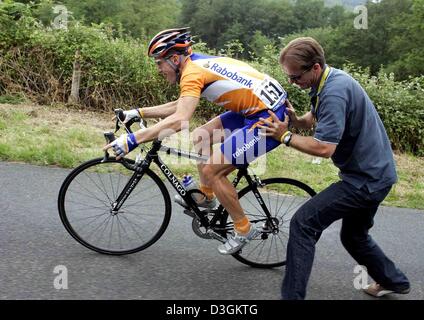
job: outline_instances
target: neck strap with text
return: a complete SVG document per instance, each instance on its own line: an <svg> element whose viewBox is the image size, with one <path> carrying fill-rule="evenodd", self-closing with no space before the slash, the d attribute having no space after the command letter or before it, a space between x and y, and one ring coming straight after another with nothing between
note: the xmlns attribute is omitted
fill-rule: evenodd
<svg viewBox="0 0 424 320"><path fill-rule="evenodd" d="M328 77L330 73L330 69L331 69L328 65L324 71L319 84L316 96L313 96L317 99L315 99L315 103L312 102L313 108L314 106L314 112L316 116L317 112L317 111L319 103L319 96L323 88Z"/></svg>

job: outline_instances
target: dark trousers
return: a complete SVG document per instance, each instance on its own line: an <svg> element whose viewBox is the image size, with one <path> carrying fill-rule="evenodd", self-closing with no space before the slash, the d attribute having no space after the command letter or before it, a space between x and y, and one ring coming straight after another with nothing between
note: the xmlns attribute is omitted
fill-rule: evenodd
<svg viewBox="0 0 424 320"><path fill-rule="evenodd" d="M365 187L359 190L345 182L341 181L331 185L303 205L295 214L291 220L289 241L287 247L287 260L285 276L282 285L282 299L305 299L306 289L314 260L315 246L323 231L336 220L342 219L342 225L340 235L343 246L356 261L367 268L369 274L374 280L385 288L395 290L401 290L409 287L409 283L406 277L383 252L367 232L373 225L373 219L380 203L384 200L392 187L388 187L370 194Z"/></svg>

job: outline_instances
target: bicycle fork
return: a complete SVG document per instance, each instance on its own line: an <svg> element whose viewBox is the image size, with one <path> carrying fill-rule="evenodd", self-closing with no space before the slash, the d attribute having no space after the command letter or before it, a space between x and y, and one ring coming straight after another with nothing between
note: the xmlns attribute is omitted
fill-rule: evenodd
<svg viewBox="0 0 424 320"><path fill-rule="evenodd" d="M142 170L139 172L136 171L125 186L124 188L116 200L112 205L111 213L114 215L118 214L118 213L120 209L134 189L142 178L144 174Z"/></svg>

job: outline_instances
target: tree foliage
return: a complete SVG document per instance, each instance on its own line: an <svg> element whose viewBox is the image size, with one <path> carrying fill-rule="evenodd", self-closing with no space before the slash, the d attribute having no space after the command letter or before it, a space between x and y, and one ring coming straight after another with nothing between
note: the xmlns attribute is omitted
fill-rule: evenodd
<svg viewBox="0 0 424 320"><path fill-rule="evenodd" d="M265 45L283 46L290 39L299 36L314 36L324 45L329 63L340 67L348 61L370 70L371 74L376 75L381 68L387 72L394 72L396 79L405 79L423 74L424 64L422 52L424 48L424 0L383 0L379 1L363 0L190 0L88 0L84 1L74 0L22 0L21 3L33 3L35 16L47 26L55 17L51 7L60 4L66 5L71 18L87 25L95 24L108 27L111 33L119 37L131 36L145 41L161 30L173 27L190 26L197 40L203 42L218 52L232 52L234 56L249 59L254 59L264 54ZM352 8L359 4L365 4L368 29L358 29L354 27L354 20L359 15L352 12ZM234 52L238 47L240 52Z"/></svg>
<svg viewBox="0 0 424 320"><path fill-rule="evenodd" d="M337 25L304 30L298 33L292 34L285 38L283 44L285 44L290 40L300 36L311 36L317 39L325 48L327 60L330 64L340 67L347 62L351 62L364 68L369 68L371 74L376 75L381 69L388 73L393 72L397 80L402 80L424 74L424 32L424 0L383 0L375 4L370 1L366 4L368 23L368 29L358 29L353 26L355 14L349 14L347 18Z"/></svg>
<svg viewBox="0 0 424 320"><path fill-rule="evenodd" d="M342 6L326 7L323 0L298 0L294 2L289 0L234 0L230 1L224 0L181 0L182 4L180 19L182 24L190 25L195 33L212 48L223 48L228 41L239 40L245 49L243 56L247 58L251 58L251 53L258 55L262 52L264 48L258 48L258 41L263 42L278 41L279 37L310 28L336 25L347 16Z"/></svg>
<svg viewBox="0 0 424 320"><path fill-rule="evenodd" d="M180 6L179 0L87 0L83 1L77 0L38 0L34 1L28 0L21 0L18 2L29 4L33 3L34 15L45 24L49 24L57 16L52 9L54 6L62 5L66 7L70 19L77 20L87 25L95 24L109 25L116 29L121 29L121 33L137 38L149 37L163 29L174 27L179 16Z"/></svg>
<svg viewBox="0 0 424 320"><path fill-rule="evenodd" d="M88 23L94 23L98 24L102 22L109 22L115 24L121 24L128 33L135 37L146 35L151 36L163 29L174 26L179 12L179 4L177 0L122 0L118 1L114 0L87 0L83 1L75 0L63 0L64 4L68 6L74 13L75 17Z"/></svg>

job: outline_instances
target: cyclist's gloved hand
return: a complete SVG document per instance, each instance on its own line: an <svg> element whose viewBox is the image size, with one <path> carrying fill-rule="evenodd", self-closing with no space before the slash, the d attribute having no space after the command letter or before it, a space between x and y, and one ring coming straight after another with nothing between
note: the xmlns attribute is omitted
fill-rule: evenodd
<svg viewBox="0 0 424 320"><path fill-rule="evenodd" d="M138 144L133 133L129 134L124 134L122 135L104 148L105 151L111 147L112 147L116 156L116 157L118 161L120 159L133 150L138 146Z"/></svg>
<svg viewBox="0 0 424 320"><path fill-rule="evenodd" d="M124 111L123 112L125 116L124 123L126 123L132 119L138 117L142 118L142 113L141 113L139 108L138 108L136 109L135 109Z"/></svg>

